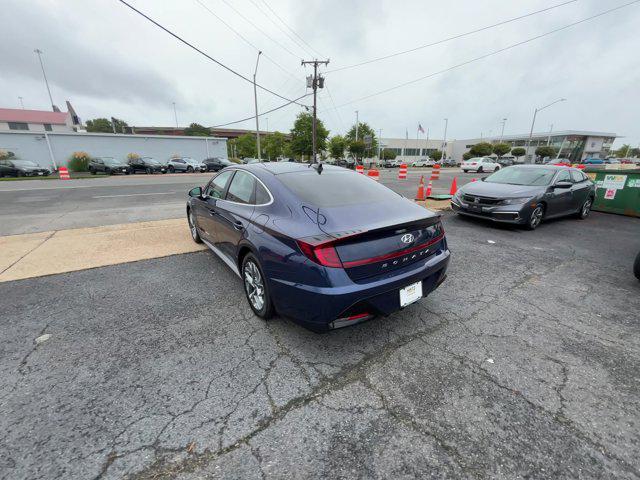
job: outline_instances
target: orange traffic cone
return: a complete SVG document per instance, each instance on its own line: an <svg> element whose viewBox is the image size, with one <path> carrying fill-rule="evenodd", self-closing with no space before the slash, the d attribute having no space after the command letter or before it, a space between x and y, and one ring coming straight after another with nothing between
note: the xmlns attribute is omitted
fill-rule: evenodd
<svg viewBox="0 0 640 480"><path fill-rule="evenodd" d="M424 181L424 176L421 176L415 200L421 201L425 200Z"/></svg>
<svg viewBox="0 0 640 480"><path fill-rule="evenodd" d="M428 183L428 184L425 197L426 197L425 199L430 197L431 196L432 188L432 183L431 179Z"/></svg>
<svg viewBox="0 0 640 480"><path fill-rule="evenodd" d="M457 177L454 177L454 178L452 182L449 194L452 196L457 192Z"/></svg>

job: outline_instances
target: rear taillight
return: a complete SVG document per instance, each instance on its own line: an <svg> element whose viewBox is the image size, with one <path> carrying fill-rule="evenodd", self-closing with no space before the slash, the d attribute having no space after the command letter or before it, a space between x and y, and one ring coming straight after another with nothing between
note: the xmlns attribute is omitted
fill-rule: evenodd
<svg viewBox="0 0 640 480"><path fill-rule="evenodd" d="M478 164L475 162L473 162L469 165L472 165L473 166Z"/></svg>
<svg viewBox="0 0 640 480"><path fill-rule="evenodd" d="M326 267L337 268L341 268L343 267L342 263L332 242L315 245L299 240L297 242L302 253L308 258L314 262Z"/></svg>

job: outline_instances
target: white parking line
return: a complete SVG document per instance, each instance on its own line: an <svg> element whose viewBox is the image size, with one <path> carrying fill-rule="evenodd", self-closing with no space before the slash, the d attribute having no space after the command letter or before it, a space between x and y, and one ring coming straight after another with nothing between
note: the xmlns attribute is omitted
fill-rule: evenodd
<svg viewBox="0 0 640 480"><path fill-rule="evenodd" d="M147 193L125 194L108 195L100 196L93 196L92 198L96 199L101 198L105 198L128 197L137 196L160 195L167 195L171 194L180 193L179 191L171 191L167 192L161 192Z"/></svg>

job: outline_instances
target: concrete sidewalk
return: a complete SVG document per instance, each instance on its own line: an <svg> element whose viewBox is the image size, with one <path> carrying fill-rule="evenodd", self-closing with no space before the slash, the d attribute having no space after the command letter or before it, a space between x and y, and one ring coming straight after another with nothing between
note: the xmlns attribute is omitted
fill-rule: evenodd
<svg viewBox="0 0 640 480"><path fill-rule="evenodd" d="M44 232L0 237L0 282L16 280L87 269L197 251L206 248L193 242L185 218L87 228Z"/></svg>

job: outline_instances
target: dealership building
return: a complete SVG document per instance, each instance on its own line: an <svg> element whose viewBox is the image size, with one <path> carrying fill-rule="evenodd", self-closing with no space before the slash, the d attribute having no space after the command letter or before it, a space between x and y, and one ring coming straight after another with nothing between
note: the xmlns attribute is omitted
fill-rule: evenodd
<svg viewBox="0 0 640 480"><path fill-rule="evenodd" d="M615 133L570 130L566 131L533 133L528 150L527 145L529 134L513 135L506 135L499 137L463 139L452 139L447 141L445 147L446 157L461 161L463 156L467 152L476 144L486 142L493 144L503 142L509 144L512 148L521 147L527 150L525 158L531 159L535 154L536 147L549 145L555 147L560 157L569 159L573 162L578 162L587 158L604 158L609 157L612 145L617 136ZM379 145L386 150L394 151L398 160L409 163L431 156L432 151L443 149L443 139L424 139L386 138L382 137Z"/></svg>
<svg viewBox="0 0 640 480"><path fill-rule="evenodd" d="M451 156L456 160L461 160L463 155L470 150L473 145L484 142L495 143L508 143L512 148L519 147L526 148L526 159L534 158L536 148L549 145L555 147L559 157L566 158L573 162L579 162L587 158L605 158L609 156L612 145L617 135L613 133L569 130L565 131L538 133L533 134L527 151L527 144L530 134L512 135L504 135L503 137L481 138L458 140L452 142Z"/></svg>

